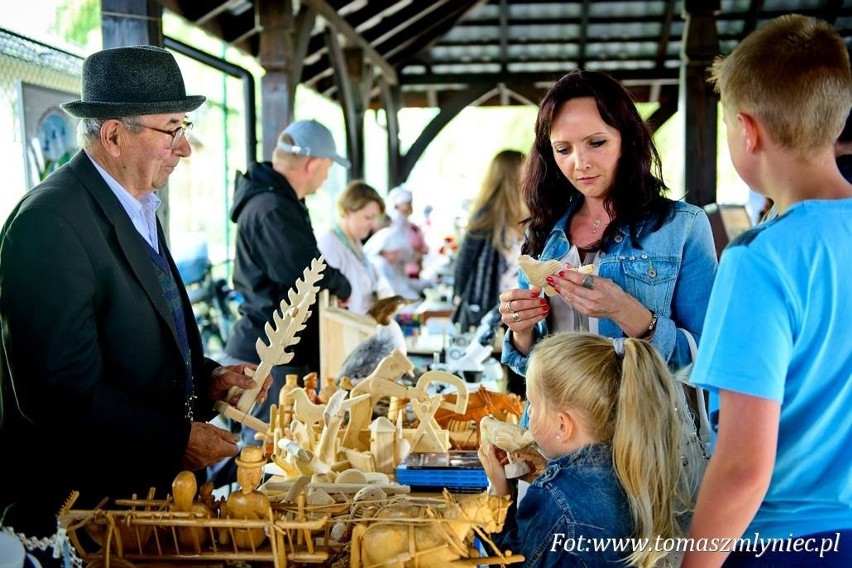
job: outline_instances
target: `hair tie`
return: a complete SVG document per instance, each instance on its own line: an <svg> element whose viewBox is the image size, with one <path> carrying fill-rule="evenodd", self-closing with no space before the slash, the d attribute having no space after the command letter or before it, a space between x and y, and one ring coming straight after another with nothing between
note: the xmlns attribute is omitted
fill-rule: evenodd
<svg viewBox="0 0 852 568"><path fill-rule="evenodd" d="M625 337L619 337L617 338L613 338L613 346L616 353L619 357L623 357L625 353Z"/></svg>

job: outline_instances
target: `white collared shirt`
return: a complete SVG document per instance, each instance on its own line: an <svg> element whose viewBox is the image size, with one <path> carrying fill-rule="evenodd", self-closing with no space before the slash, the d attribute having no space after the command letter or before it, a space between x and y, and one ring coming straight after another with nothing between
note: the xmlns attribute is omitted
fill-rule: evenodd
<svg viewBox="0 0 852 568"><path fill-rule="evenodd" d="M133 196L101 166L87 154L95 167L117 198L136 229L155 251L159 252L156 219L156 212L161 203L160 198L154 193L148 193L137 199Z"/></svg>

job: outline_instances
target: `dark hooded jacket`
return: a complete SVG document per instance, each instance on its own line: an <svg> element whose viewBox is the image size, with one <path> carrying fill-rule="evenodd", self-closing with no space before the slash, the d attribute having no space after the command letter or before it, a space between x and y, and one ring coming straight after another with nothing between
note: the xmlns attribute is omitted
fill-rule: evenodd
<svg viewBox="0 0 852 568"><path fill-rule="evenodd" d="M275 171L270 162L252 163L246 175L238 172L231 220L237 223L236 254L233 279L235 289L243 295L244 300L240 307L241 317L236 323L225 352L234 357L251 362L259 362L255 346L258 338L265 339L264 324L272 320L273 312L302 275L313 259L320 256L307 207L283 175ZM314 308L305 329L299 333L301 341L288 349L295 354L288 366L306 366L315 371L319 371L319 328L317 312ZM344 275L331 266L327 266L319 283L321 287L341 299L349 298L351 287Z"/></svg>

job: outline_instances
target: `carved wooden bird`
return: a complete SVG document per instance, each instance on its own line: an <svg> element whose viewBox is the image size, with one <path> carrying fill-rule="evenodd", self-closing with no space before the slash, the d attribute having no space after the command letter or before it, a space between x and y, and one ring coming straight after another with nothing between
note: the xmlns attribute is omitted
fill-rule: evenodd
<svg viewBox="0 0 852 568"><path fill-rule="evenodd" d="M292 390L288 393L288 397L294 399L293 410L293 414L295 418L302 422L307 426L309 431L312 431L313 425L318 423L322 424L323 418L324 404L317 404L311 401L304 388L299 387Z"/></svg>
<svg viewBox="0 0 852 568"><path fill-rule="evenodd" d="M555 296L556 290L548 284L546 278L566 268L560 261L553 259L546 261L540 261L535 259L528 255L521 255L518 260L519 267L524 273L531 284L542 288L547 296ZM578 272L587 273L592 273L594 270L594 265L589 264L575 268Z"/></svg>
<svg viewBox="0 0 852 568"><path fill-rule="evenodd" d="M407 353L405 338L401 328L394 318L397 311L404 305L412 302L398 295L377 301L368 313L377 321L376 331L356 346L345 359L337 375L338 378L346 376L355 381L365 378L374 371L381 361L396 349L400 350L403 354Z"/></svg>
<svg viewBox="0 0 852 568"><path fill-rule="evenodd" d="M524 429L517 425L501 421L491 416L486 416L480 420L480 430L481 434L480 445L491 444L507 452L516 452L535 443L535 442L529 430Z"/></svg>

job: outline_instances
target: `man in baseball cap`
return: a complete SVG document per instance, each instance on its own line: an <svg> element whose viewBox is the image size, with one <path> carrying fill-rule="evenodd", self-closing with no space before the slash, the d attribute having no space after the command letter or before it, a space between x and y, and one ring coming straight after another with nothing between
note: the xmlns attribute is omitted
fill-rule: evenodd
<svg viewBox="0 0 852 568"><path fill-rule="evenodd" d="M349 160L337 154L334 140L330 131L317 120L302 120L291 123L282 133L276 146L285 152L301 156L309 156L321 158L329 158L348 169L351 165Z"/></svg>
<svg viewBox="0 0 852 568"><path fill-rule="evenodd" d="M338 154L332 133L317 120L299 120L288 125L280 134L270 162L252 163L247 172L237 176L231 219L237 224L236 249L233 280L235 288L245 298L240 307L241 315L225 348L227 362L259 363L255 345L259 338L265 338L264 325L271 321L273 313L313 259L320 255L305 199L319 190L334 162L348 169L350 162ZM319 329L317 316L307 319L306 328L299 333L300 343L290 348L295 357L287 364L273 368L274 381L266 403L255 405L252 413L265 422L269 422L269 405L278 400L278 393L288 374L296 374L301 377L312 371L319 371ZM332 266L327 266L319 285L341 300L347 299L351 293L351 286L345 276ZM233 460L227 460L211 470L218 486L232 483L236 474ZM253 430L245 429L242 436L246 445L255 443Z"/></svg>

